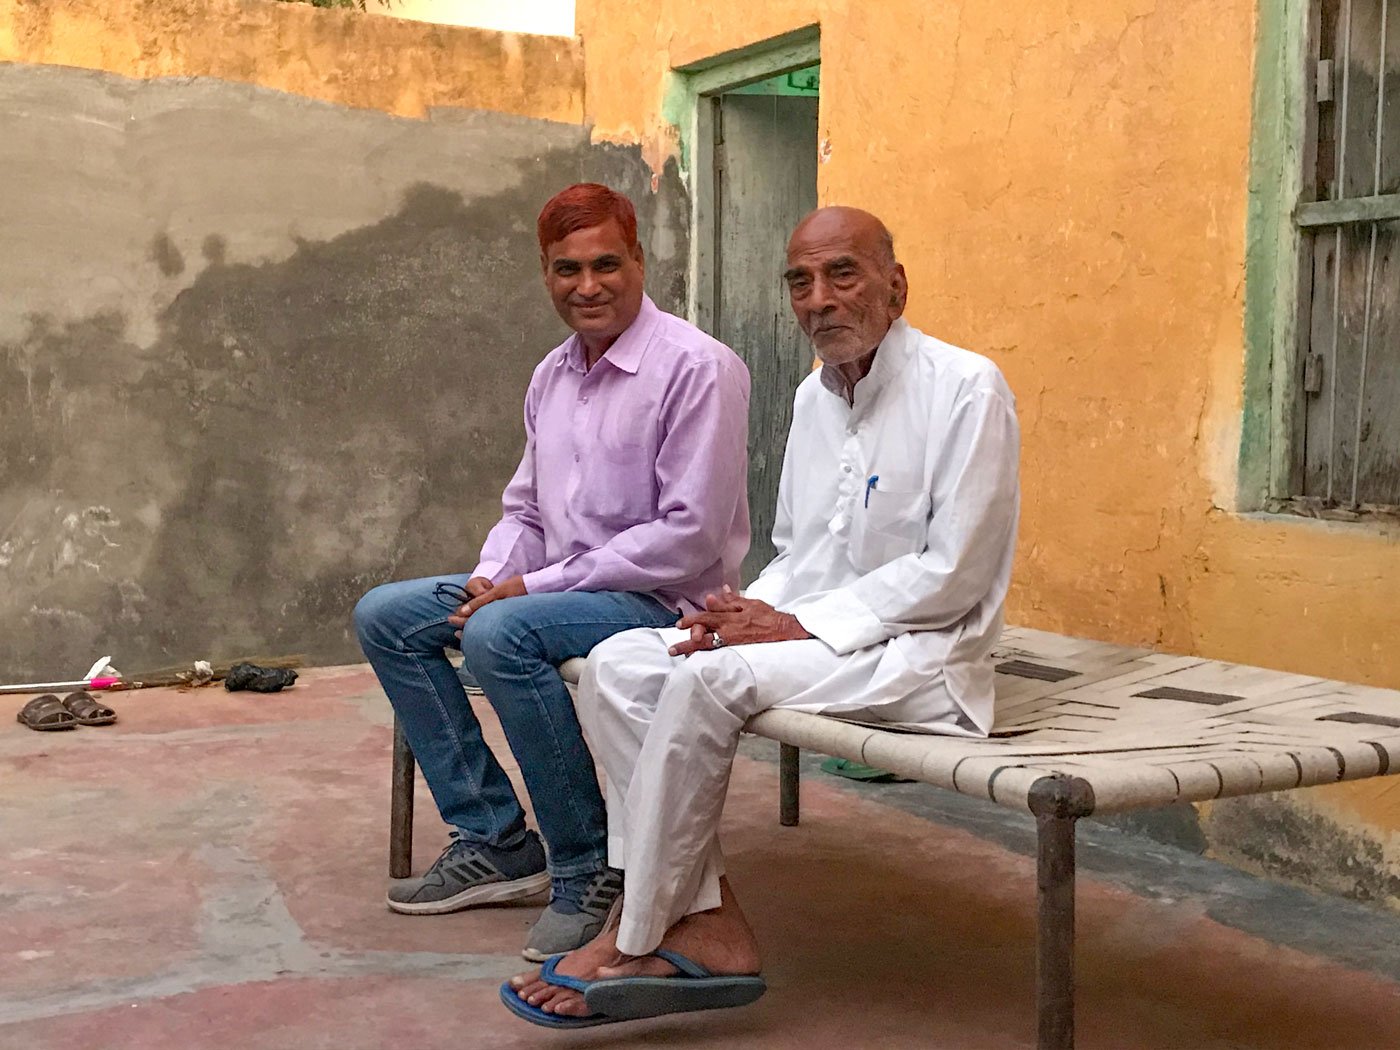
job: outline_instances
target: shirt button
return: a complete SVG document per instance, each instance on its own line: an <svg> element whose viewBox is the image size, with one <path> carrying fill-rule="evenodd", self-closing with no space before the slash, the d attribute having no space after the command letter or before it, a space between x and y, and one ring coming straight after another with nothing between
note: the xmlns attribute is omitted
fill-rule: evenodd
<svg viewBox="0 0 1400 1050"><path fill-rule="evenodd" d="M579 453L575 453L573 458L576 463L580 461L580 457L581 458Z"/></svg>
<svg viewBox="0 0 1400 1050"><path fill-rule="evenodd" d="M856 426L852 425L847 428L847 434L850 436L854 436L858 433L858 429Z"/></svg>
<svg viewBox="0 0 1400 1050"><path fill-rule="evenodd" d="M842 472L845 474L850 474L852 471L852 467L848 464L842 466Z"/></svg>
<svg viewBox="0 0 1400 1050"><path fill-rule="evenodd" d="M581 396L579 400L581 404L587 404L589 398L585 395L586 396Z"/></svg>

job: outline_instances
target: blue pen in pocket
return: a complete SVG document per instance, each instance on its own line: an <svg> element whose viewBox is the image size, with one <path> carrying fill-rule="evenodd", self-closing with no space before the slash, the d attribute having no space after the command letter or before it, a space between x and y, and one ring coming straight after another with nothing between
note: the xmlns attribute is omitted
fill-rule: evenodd
<svg viewBox="0 0 1400 1050"><path fill-rule="evenodd" d="M871 475L868 479L866 483L864 499L864 507L868 509L871 492L876 489L877 483L879 479L879 475Z"/></svg>

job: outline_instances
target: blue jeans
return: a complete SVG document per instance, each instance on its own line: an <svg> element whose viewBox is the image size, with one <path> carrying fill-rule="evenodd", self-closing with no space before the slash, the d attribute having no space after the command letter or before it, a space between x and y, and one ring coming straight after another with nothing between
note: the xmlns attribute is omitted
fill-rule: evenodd
<svg viewBox="0 0 1400 1050"><path fill-rule="evenodd" d="M593 761L581 732L572 699L556 668L568 658L586 655L599 641L627 629L673 625L680 615L649 595L624 592L547 593L503 599L484 606L467 621L460 643L447 619L452 611L432 595L439 581L465 586L465 574L389 583L369 591L356 606L354 620L360 644L398 716L444 820L469 842L511 848L525 839L525 814L508 778L488 746L456 672L443 650L460 647L467 672L480 684L497 715L523 775L549 855L550 873L562 877L596 872L606 864L606 816Z"/></svg>

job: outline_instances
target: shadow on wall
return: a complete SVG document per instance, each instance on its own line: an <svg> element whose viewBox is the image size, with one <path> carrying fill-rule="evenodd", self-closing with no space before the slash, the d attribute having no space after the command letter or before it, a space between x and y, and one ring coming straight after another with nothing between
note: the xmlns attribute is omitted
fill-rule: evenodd
<svg viewBox="0 0 1400 1050"><path fill-rule="evenodd" d="M159 314L157 340L144 347L127 340L125 317L110 311L74 321L31 315L26 336L0 348L0 560L6 583L0 602L0 671L9 681L77 674L102 650L127 672L200 658L299 653L318 663L360 659L349 628L349 611L363 590L388 579L470 569L523 445L520 402L533 367L565 334L540 283L533 219L545 198L570 181L596 178L641 200L650 195L650 173L634 149L585 145L531 159L518 186L467 202L460 193L425 183L410 187L394 215L322 242L300 241L289 259L259 264L228 263L220 236L204 239L202 272ZM676 309L684 298L683 248L650 273L649 290L663 307ZM665 238L684 238L684 194L673 166L661 181L665 208L641 209L644 231L649 214L668 216ZM168 277L187 267L176 246L160 233L151 239L149 263Z"/></svg>

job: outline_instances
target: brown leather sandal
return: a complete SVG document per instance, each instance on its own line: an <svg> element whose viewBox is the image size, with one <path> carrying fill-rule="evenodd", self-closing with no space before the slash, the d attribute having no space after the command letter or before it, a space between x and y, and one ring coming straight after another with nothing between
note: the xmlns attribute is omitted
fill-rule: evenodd
<svg viewBox="0 0 1400 1050"><path fill-rule="evenodd" d="M83 690L66 695L60 703L74 717L80 726L99 726L113 723L118 719L114 710L98 702L88 693Z"/></svg>
<svg viewBox="0 0 1400 1050"><path fill-rule="evenodd" d="M78 722L76 716L65 707L63 702L54 694L45 694L29 701L17 714L17 721L36 731L51 731L77 728Z"/></svg>

